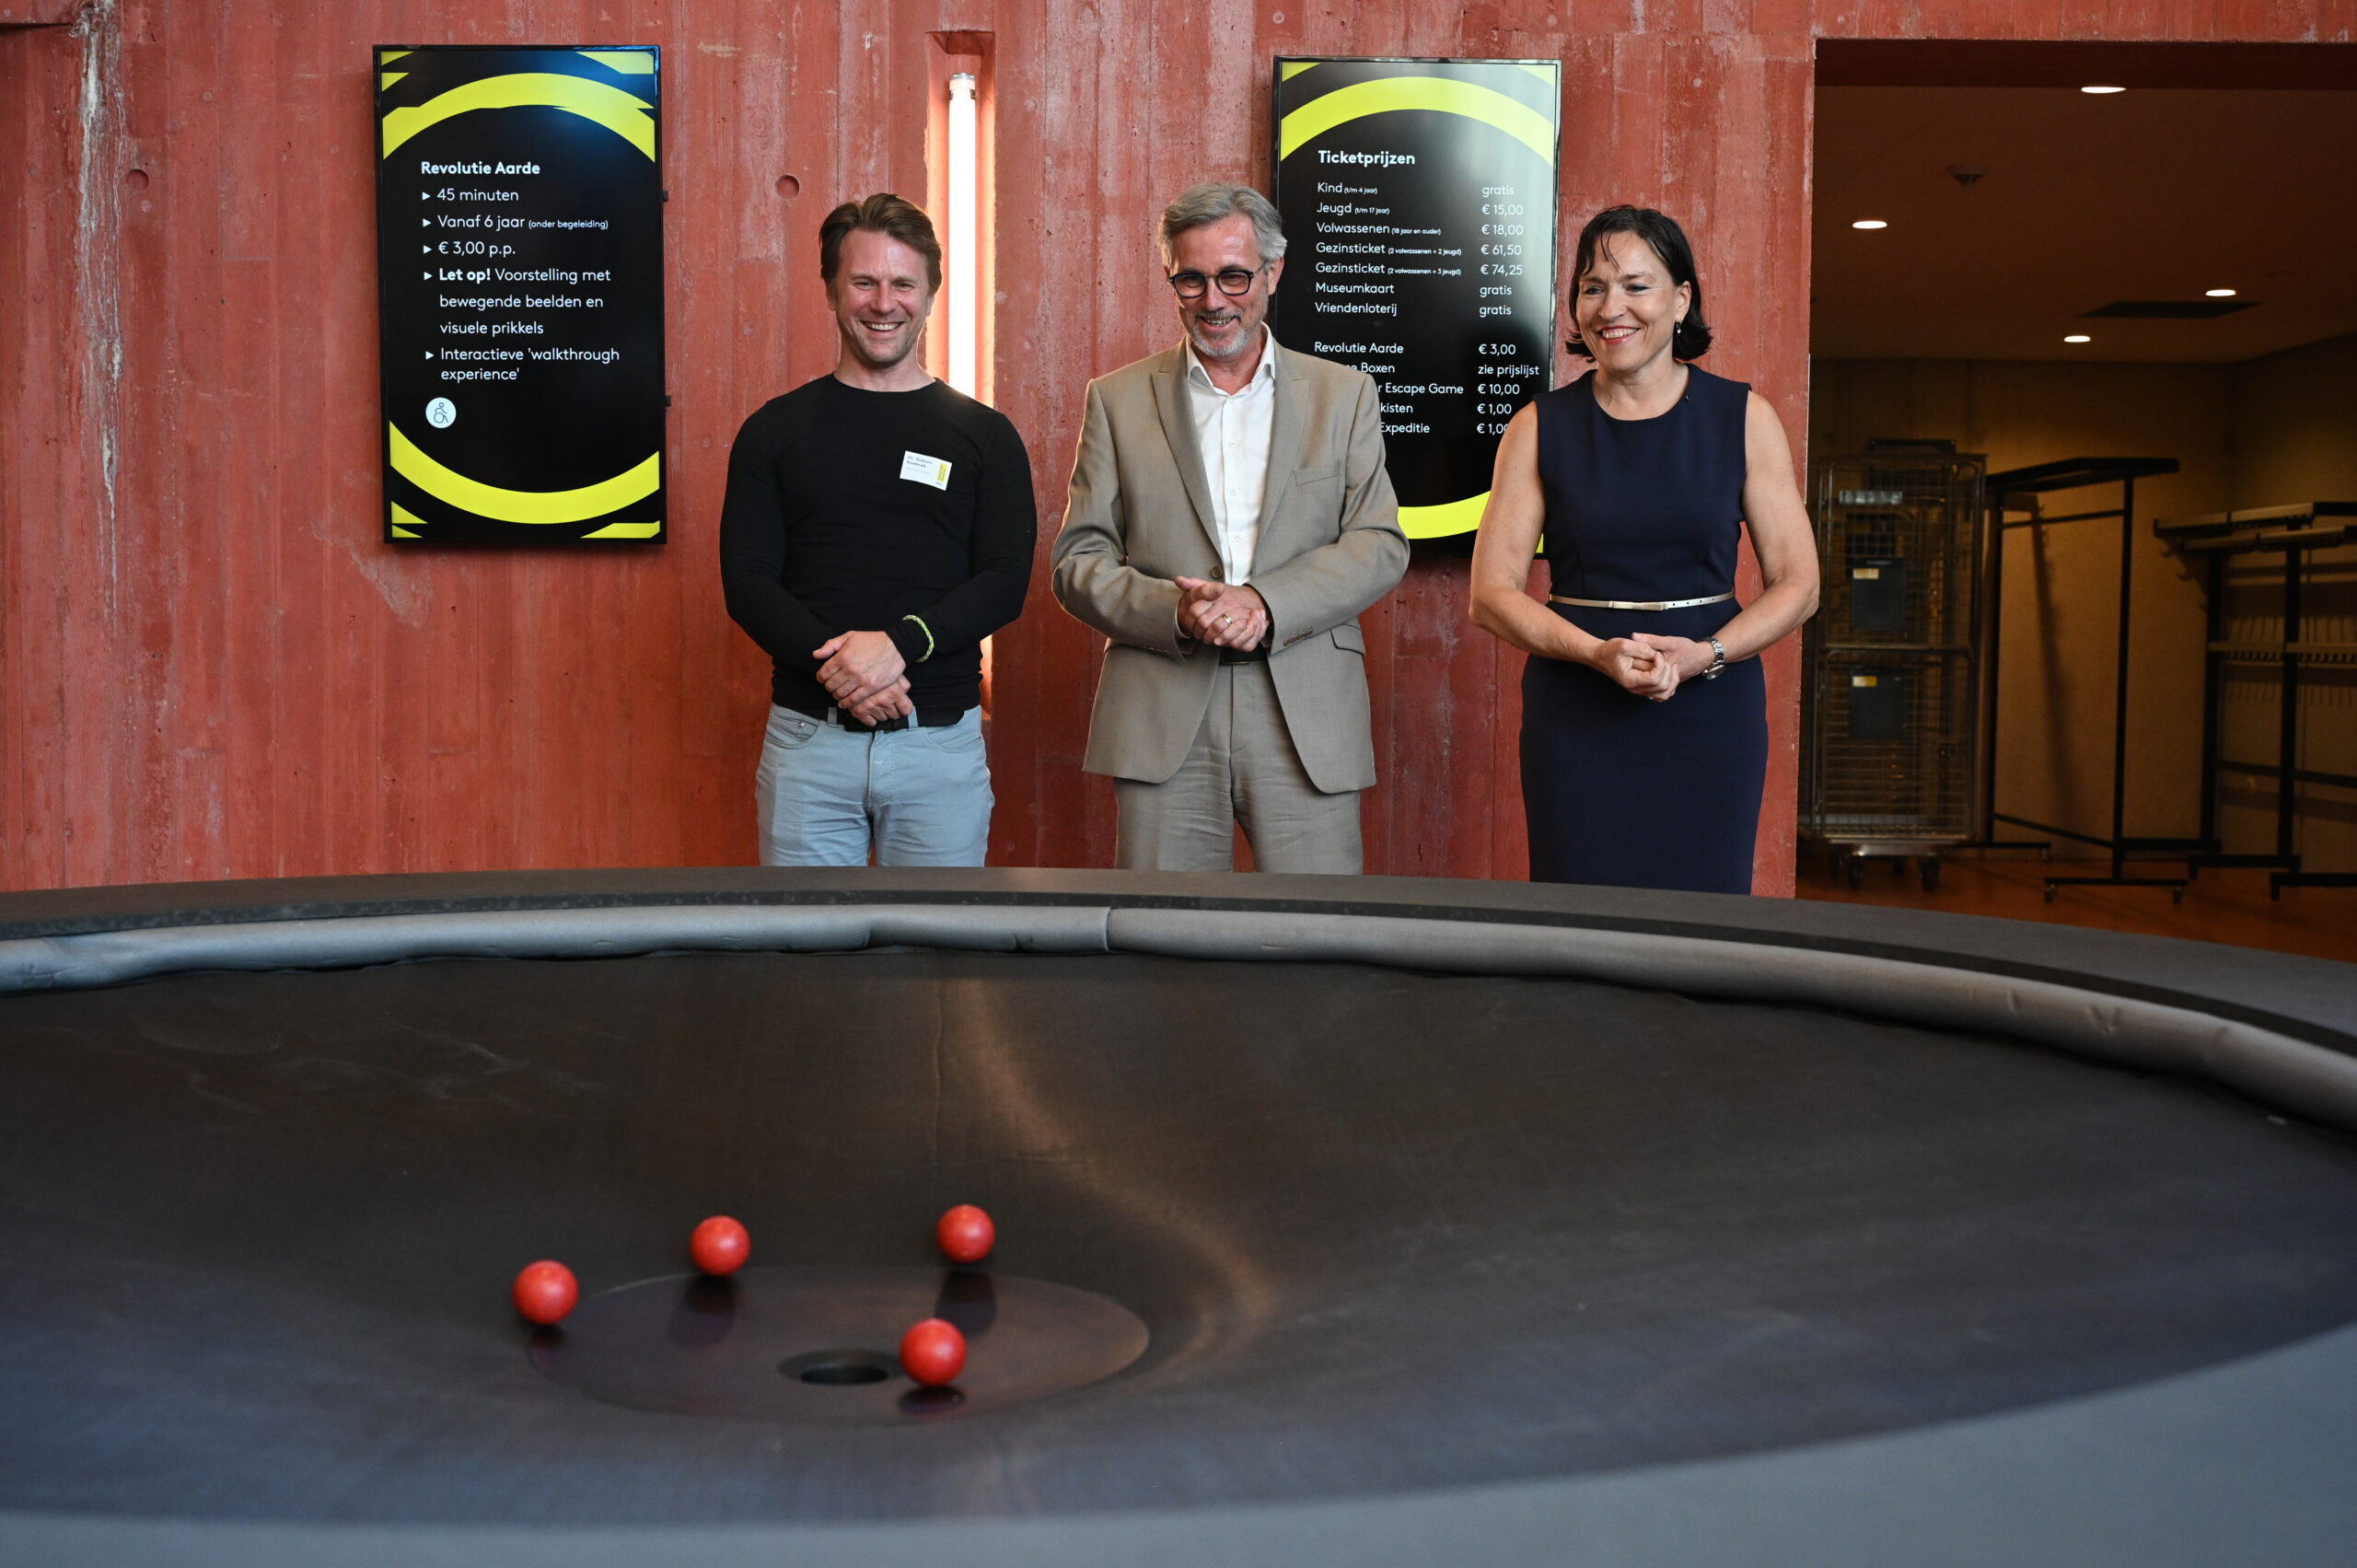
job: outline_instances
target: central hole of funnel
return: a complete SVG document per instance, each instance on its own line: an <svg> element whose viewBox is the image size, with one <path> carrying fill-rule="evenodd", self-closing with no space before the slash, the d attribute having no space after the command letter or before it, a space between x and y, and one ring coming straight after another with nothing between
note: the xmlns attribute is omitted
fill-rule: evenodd
<svg viewBox="0 0 2357 1568"><path fill-rule="evenodd" d="M828 1350L795 1356L781 1364L779 1372L804 1383L825 1387L843 1387L870 1385L886 1380L899 1371L896 1359L875 1352L861 1350Z"/></svg>

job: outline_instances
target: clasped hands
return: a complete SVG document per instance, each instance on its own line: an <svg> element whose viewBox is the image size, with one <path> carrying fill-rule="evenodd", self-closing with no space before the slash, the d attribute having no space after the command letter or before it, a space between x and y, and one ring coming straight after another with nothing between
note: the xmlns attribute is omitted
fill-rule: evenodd
<svg viewBox="0 0 2357 1568"><path fill-rule="evenodd" d="M1710 666L1714 656L1707 642L1641 633L1631 637L1599 640L1589 658L1590 665L1631 692L1659 702L1667 702L1682 680L1701 675Z"/></svg>
<svg viewBox="0 0 2357 1568"><path fill-rule="evenodd" d="M913 712L903 656L886 633L860 631L838 634L813 651L813 656L823 661L816 675L836 705L862 724L873 726Z"/></svg>
<svg viewBox="0 0 2357 1568"><path fill-rule="evenodd" d="M1267 605L1252 587L1180 576L1174 579L1183 595L1177 614L1180 634L1214 646L1248 649L1258 646L1271 630Z"/></svg>

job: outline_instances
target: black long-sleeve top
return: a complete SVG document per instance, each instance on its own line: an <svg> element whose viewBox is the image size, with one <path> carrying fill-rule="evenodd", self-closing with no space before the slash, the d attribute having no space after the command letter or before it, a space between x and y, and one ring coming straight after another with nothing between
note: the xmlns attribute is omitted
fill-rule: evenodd
<svg viewBox="0 0 2357 1568"><path fill-rule="evenodd" d="M744 422L732 450L719 543L728 613L773 660L772 701L816 716L830 705L811 651L842 632L877 631L888 633L907 661L911 699L922 711L962 711L980 703L981 641L1021 613L1036 544L1037 515L1028 453L1004 415L937 382L911 392L879 392L853 388L828 375L770 401Z"/></svg>

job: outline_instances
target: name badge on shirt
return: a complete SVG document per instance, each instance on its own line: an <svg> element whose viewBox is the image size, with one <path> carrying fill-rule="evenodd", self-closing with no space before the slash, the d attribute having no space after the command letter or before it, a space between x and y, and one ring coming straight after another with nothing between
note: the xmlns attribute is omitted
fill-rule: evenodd
<svg viewBox="0 0 2357 1568"><path fill-rule="evenodd" d="M952 465L947 461L911 451L904 452L900 479L926 484L942 491L946 490Z"/></svg>

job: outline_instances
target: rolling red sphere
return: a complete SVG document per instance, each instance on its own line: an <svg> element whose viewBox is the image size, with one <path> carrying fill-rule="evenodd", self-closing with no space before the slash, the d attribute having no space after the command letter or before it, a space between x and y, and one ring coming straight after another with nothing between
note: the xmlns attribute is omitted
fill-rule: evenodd
<svg viewBox="0 0 2357 1568"><path fill-rule="evenodd" d="M741 1224L729 1216L713 1216L702 1221L693 1231L691 1241L691 1259L699 1270L714 1277L731 1275L745 1264L749 1254L749 1235Z"/></svg>
<svg viewBox="0 0 2357 1568"><path fill-rule="evenodd" d="M947 1210L936 1224L936 1240L943 1253L953 1262L970 1265L988 1256L995 1243L994 1225L985 1211L972 1204L960 1204Z"/></svg>
<svg viewBox="0 0 2357 1568"><path fill-rule="evenodd" d="M963 1369L967 1355L966 1339L955 1326L941 1318L927 1318L911 1327L903 1337L899 1353L903 1367L916 1383L924 1387L940 1387L953 1382Z"/></svg>
<svg viewBox="0 0 2357 1568"><path fill-rule="evenodd" d="M575 1274L564 1265L552 1260L539 1260L528 1265L517 1275L512 1293L517 1309L523 1318L535 1324L548 1326L558 1323L571 1312L578 1300L579 1289Z"/></svg>

